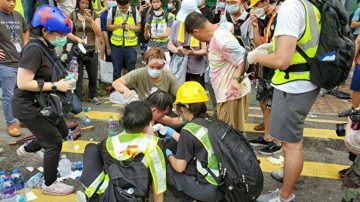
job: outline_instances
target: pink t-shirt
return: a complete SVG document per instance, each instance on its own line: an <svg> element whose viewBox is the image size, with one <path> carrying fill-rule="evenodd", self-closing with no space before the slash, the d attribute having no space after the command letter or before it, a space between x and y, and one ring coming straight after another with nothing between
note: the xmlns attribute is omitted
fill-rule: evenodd
<svg viewBox="0 0 360 202"><path fill-rule="evenodd" d="M211 81L216 97L217 103L220 103L241 98L250 92L251 86L249 79L245 79L241 84L241 88L238 94L234 96L227 98L226 94L229 87L231 81L235 75L236 70L241 63L243 63L245 55L245 50L238 42L231 32L225 29L220 27L215 31L213 36L209 44L208 53L208 57L210 69L210 73Z"/></svg>

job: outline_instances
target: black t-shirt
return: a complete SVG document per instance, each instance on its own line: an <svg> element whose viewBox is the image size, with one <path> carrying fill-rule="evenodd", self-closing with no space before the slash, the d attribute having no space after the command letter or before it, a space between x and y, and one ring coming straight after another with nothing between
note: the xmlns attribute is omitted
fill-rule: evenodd
<svg viewBox="0 0 360 202"><path fill-rule="evenodd" d="M207 6L204 7L200 9L200 10L203 16L205 16L209 21L209 22L213 23L214 15L211 9L212 8L210 8Z"/></svg>
<svg viewBox="0 0 360 202"><path fill-rule="evenodd" d="M50 82L52 74L53 68L53 64L51 60L45 55L40 48L35 46L30 47L25 49L22 53L19 63L19 67L32 71L35 75L34 80L42 79L46 82ZM21 90L16 86L12 99L12 110L13 114L16 118L23 119L30 119L34 118L38 115L39 105L34 102L34 96L36 92Z"/></svg>
<svg viewBox="0 0 360 202"><path fill-rule="evenodd" d="M208 155L206 150L200 141L193 135L188 131L184 129L181 130L181 135L180 135L177 147L176 158L184 160L188 162L188 164L185 170L185 173L192 176L197 176L200 182L207 183L208 183L204 177L196 170L196 159L199 160L204 167L208 164Z"/></svg>

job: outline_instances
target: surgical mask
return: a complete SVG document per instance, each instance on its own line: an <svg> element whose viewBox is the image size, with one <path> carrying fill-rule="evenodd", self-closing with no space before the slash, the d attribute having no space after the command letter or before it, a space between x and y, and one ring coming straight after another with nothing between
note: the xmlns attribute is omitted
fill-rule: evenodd
<svg viewBox="0 0 360 202"><path fill-rule="evenodd" d="M226 12L227 11L231 14L233 14L239 10L240 10L240 5L226 5L225 10L226 8Z"/></svg>
<svg viewBox="0 0 360 202"><path fill-rule="evenodd" d="M117 2L111 1L108 2L108 6L109 8L116 7L117 6Z"/></svg>
<svg viewBox="0 0 360 202"><path fill-rule="evenodd" d="M265 9L263 8L254 8L253 11L252 11L257 18L261 18L265 16Z"/></svg>
<svg viewBox="0 0 360 202"><path fill-rule="evenodd" d="M148 73L151 78L159 78L161 76L162 72L162 70L160 70L152 69L148 67Z"/></svg>
<svg viewBox="0 0 360 202"><path fill-rule="evenodd" d="M226 4L224 3L226 2L219 2L217 5L218 9L224 9Z"/></svg>
<svg viewBox="0 0 360 202"><path fill-rule="evenodd" d="M51 45L55 46L56 47L62 47L66 45L67 41L67 36L61 37L57 36L55 40L54 41L50 41Z"/></svg>
<svg viewBox="0 0 360 202"><path fill-rule="evenodd" d="M168 10L172 10L173 9L173 5L169 3L168 6Z"/></svg>

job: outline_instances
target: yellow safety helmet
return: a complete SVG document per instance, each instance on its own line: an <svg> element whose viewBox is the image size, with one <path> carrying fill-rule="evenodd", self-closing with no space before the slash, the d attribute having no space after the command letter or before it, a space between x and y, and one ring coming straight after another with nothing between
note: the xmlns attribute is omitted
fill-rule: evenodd
<svg viewBox="0 0 360 202"><path fill-rule="evenodd" d="M179 103L184 104L188 104L197 103L206 102L209 100L205 90L198 82L192 81L188 81L190 82L186 82L180 86L177 92L176 97L175 104Z"/></svg>
<svg viewBox="0 0 360 202"><path fill-rule="evenodd" d="M261 0L250 0L250 3L249 8L251 8L259 2Z"/></svg>

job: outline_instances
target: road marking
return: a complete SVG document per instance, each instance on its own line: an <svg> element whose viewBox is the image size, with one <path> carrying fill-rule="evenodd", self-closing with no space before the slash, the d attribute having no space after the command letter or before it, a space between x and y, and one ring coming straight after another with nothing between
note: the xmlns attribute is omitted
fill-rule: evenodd
<svg viewBox="0 0 360 202"><path fill-rule="evenodd" d="M335 129L335 125L333 130L325 129L304 128L304 137L319 138L343 140L343 137L338 137L336 134ZM122 116L123 115L117 112L94 111L89 111L91 112L84 112L90 119L99 120L108 120L111 115L114 119L115 119L119 120ZM255 131L254 128L256 124L250 123L245 123L245 132L252 133L262 134L264 132L262 131ZM74 117L78 117L81 115L78 115Z"/></svg>
<svg viewBox="0 0 360 202"><path fill-rule="evenodd" d="M349 167L348 165L343 165L327 163L315 162L305 161L304 164L303 170L301 174L302 176L315 177L331 179L340 179L340 176L338 175L338 171L343 169ZM77 153L83 153L85 148L87 144L91 143L95 143L96 144L100 142L91 141L87 141L77 140L73 142L67 142L67 141L63 143L63 148L62 152L72 153L76 153L72 145L78 145L81 147L80 148ZM267 161L265 157L258 157L261 162L260 165L263 171L264 172L268 173L272 171L280 169L283 166L279 165L275 165Z"/></svg>
<svg viewBox="0 0 360 202"><path fill-rule="evenodd" d="M324 119L322 119L306 118L305 121L309 122L322 123L337 124L339 124L346 123L346 119L345 121L332 120ZM264 116L257 114L250 114L247 116L254 118L261 118Z"/></svg>
<svg viewBox="0 0 360 202"><path fill-rule="evenodd" d="M333 139L341 140L345 139L343 137L339 137L337 136L335 130L335 126L333 130L325 129L324 129L304 128L304 137L316 138L320 138ZM255 131L254 128L257 124L250 123L246 123L244 124L245 130L245 132L252 133L258 133L263 134L263 131Z"/></svg>

